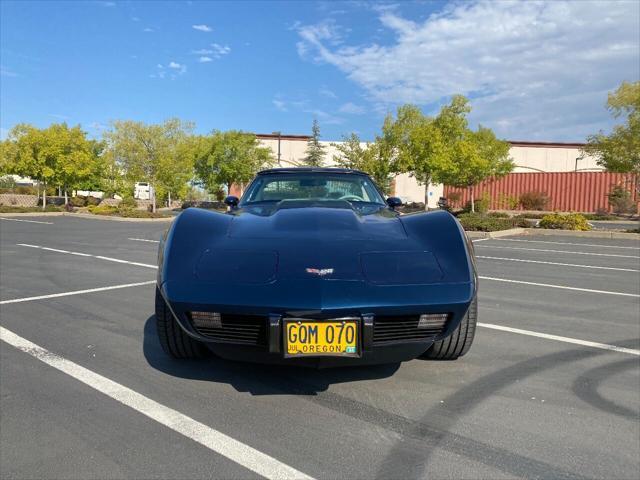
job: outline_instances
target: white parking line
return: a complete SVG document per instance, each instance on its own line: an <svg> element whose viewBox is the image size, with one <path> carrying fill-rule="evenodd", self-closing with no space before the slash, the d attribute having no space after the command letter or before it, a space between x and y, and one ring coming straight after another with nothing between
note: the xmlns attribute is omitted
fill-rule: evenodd
<svg viewBox="0 0 640 480"><path fill-rule="evenodd" d="M136 262L128 261L120 259L98 255L93 255L85 253L80 252L76 252L35 245L19 243L18 246L20 246L54 252L94 258L107 261L118 263L126 264L148 268L157 269L157 265L147 264Z"/></svg>
<svg viewBox="0 0 640 480"><path fill-rule="evenodd" d="M482 276L477 277L484 280L495 281L509 283L521 284L544 287L586 292L612 295L633 297L640 298L639 294L599 290L565 286L552 284L548 284L524 281L492 277Z"/></svg>
<svg viewBox="0 0 640 480"><path fill-rule="evenodd" d="M135 241L144 242L155 243L159 243L159 240L155 240L136 238L128 238L128 240Z"/></svg>
<svg viewBox="0 0 640 480"><path fill-rule="evenodd" d="M619 271L636 272L640 272L640 270L636 269L620 268L612 267L596 266L577 264L575 264L552 262L531 260L488 256L484 256L476 255L476 258L484 259L499 260L519 262L529 263L544 264L552 265L573 267L594 269L598 269Z"/></svg>
<svg viewBox="0 0 640 480"><path fill-rule="evenodd" d="M586 246L591 247L612 248L627 249L631 249L640 250L640 247L608 245L596 244L574 243L537 240L514 239L500 238L495 238L492 240L518 242L537 243L554 244L565 245Z"/></svg>
<svg viewBox="0 0 640 480"><path fill-rule="evenodd" d="M569 254L595 256L616 257L629 258L640 259L639 255L632 255L610 254L601 253L583 252L569 251L546 249L542 249L519 247L500 246L484 244L477 247L480 248L504 249L515 250L529 251L542 252L549 252Z"/></svg>
<svg viewBox="0 0 640 480"><path fill-rule="evenodd" d="M576 339L568 337L553 335L532 331L508 327L499 325L483 323L478 323L478 326L491 329L503 331L536 337L584 346L601 349L623 353L640 356L640 350L633 349L606 344Z"/></svg>
<svg viewBox="0 0 640 480"><path fill-rule="evenodd" d="M79 290L52 294L20 298L0 301L0 305L25 302L44 299L63 297L83 294L97 292L119 289L152 284L156 283L155 279L150 281L140 282L110 286Z"/></svg>
<svg viewBox="0 0 640 480"><path fill-rule="evenodd" d="M53 222L37 221L30 220L18 219L4 217L0 217L0 220L4 220L22 222L32 223L41 224L50 224L48 225L54 224Z"/></svg>
<svg viewBox="0 0 640 480"><path fill-rule="evenodd" d="M311 479L311 477L270 456L166 406L159 403L127 387L83 367L21 337L3 327L0 327L0 339L19 350L64 373L107 396L163 425L250 470L268 479Z"/></svg>

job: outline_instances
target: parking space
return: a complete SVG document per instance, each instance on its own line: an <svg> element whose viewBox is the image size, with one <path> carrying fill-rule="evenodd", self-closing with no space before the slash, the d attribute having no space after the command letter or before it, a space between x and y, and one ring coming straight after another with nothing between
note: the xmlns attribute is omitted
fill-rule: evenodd
<svg viewBox="0 0 640 480"><path fill-rule="evenodd" d="M479 301L480 325L471 353L456 362L415 361L378 367L317 370L263 366L213 359L197 362L173 362L163 354L156 339L153 306L154 266L158 239L168 224L32 217L41 223L0 222L0 325L14 334L47 350L46 354L0 341L0 398L0 476L6 478L60 477L235 478L269 477L378 478L638 478L640 471L640 242L630 240L576 239L571 237L533 236L485 240L475 243L481 280ZM140 285L11 303L14 299L131 284ZM50 360L54 354L83 369Z"/></svg>

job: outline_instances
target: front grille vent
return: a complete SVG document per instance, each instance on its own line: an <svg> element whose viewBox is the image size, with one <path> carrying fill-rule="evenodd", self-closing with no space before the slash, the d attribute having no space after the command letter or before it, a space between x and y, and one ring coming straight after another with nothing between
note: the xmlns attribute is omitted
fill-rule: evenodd
<svg viewBox="0 0 640 480"><path fill-rule="evenodd" d="M206 337L219 342L239 344L256 345L266 345L266 327L267 321L266 317L246 315L222 314L215 312L190 312L191 323L196 331Z"/></svg>
<svg viewBox="0 0 640 480"><path fill-rule="evenodd" d="M374 320L374 325L373 344L379 344L395 342L418 341L422 341L432 339L439 335L444 331L449 315L438 314L439 315L424 315L421 322L421 315L395 316L376 316Z"/></svg>

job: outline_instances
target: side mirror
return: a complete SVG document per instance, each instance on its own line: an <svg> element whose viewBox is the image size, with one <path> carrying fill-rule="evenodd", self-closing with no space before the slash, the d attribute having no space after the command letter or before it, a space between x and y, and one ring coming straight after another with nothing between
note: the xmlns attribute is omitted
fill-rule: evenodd
<svg viewBox="0 0 640 480"><path fill-rule="evenodd" d="M239 201L238 197L229 195L225 198L224 203L230 207L230 208L234 208L238 206Z"/></svg>
<svg viewBox="0 0 640 480"><path fill-rule="evenodd" d="M401 199L397 197L388 197L386 201L387 205L393 209L394 209L402 205L403 203Z"/></svg>

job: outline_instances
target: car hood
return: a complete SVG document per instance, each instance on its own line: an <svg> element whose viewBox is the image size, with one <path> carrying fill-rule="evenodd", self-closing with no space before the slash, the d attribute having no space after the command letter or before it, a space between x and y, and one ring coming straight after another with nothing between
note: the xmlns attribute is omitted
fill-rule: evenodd
<svg viewBox="0 0 640 480"><path fill-rule="evenodd" d="M409 238L398 215L385 207L368 205L354 208L347 202L332 202L332 206L327 206L326 202L319 206L300 206L294 201L273 206L238 210L234 212L224 242L204 252L197 265L196 276L201 280L214 282L219 279L242 284L264 284L284 279L358 280L379 284L423 283L442 279L442 272L435 257L421 244Z"/></svg>
<svg viewBox="0 0 640 480"><path fill-rule="evenodd" d="M237 239L272 239L323 240L328 242L343 241L360 241L370 239L392 239L399 240L406 239L407 235L397 214L382 206L368 204L357 208L345 201L311 203L307 202L283 201L274 205L249 207L237 210L229 227L228 236Z"/></svg>

